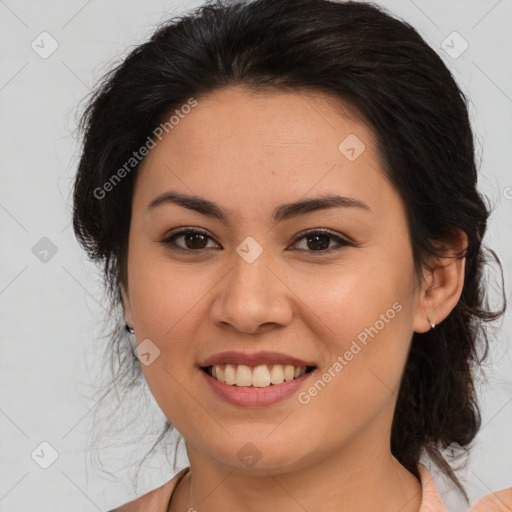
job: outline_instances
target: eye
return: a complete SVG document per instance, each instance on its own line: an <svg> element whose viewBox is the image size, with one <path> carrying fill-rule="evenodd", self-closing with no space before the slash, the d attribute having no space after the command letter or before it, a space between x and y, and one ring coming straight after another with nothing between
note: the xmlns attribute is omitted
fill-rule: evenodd
<svg viewBox="0 0 512 512"><path fill-rule="evenodd" d="M304 239L308 249L298 249L310 252L322 253L325 254L340 250L344 247L349 246L355 246L354 243L343 238L328 230L312 230L295 239L294 245ZM207 233L201 230L193 229L184 229L164 238L160 242L167 246L172 246L171 248L179 251L192 252L198 252L213 247L207 247L208 240L213 240ZM183 238L184 246L175 241ZM329 247L332 240L337 244L333 247Z"/></svg>
<svg viewBox="0 0 512 512"><path fill-rule="evenodd" d="M297 238L294 244L301 240L306 239L306 246L310 249L314 249L306 252L316 252L325 254L340 250L346 246L355 246L355 244L343 238L328 230L312 230ZM338 247L329 247L330 243L330 239L336 241Z"/></svg>
<svg viewBox="0 0 512 512"><path fill-rule="evenodd" d="M166 237L161 240L161 244L174 246L173 249L185 251L193 251L197 252L206 249L207 240L211 238L205 232L194 229L185 229ZM185 247L182 246L176 243L176 239L184 238Z"/></svg>

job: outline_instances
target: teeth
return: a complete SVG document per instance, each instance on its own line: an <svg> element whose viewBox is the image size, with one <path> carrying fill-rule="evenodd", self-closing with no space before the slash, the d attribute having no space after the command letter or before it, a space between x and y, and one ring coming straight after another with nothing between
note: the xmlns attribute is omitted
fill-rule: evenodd
<svg viewBox="0 0 512 512"><path fill-rule="evenodd" d="M238 365L236 373L235 380L237 386L252 386L252 374L251 369L247 366L242 365Z"/></svg>
<svg viewBox="0 0 512 512"><path fill-rule="evenodd" d="M289 381L293 380L294 376L294 367L291 365L287 365L284 369L284 379L285 381Z"/></svg>
<svg viewBox="0 0 512 512"><path fill-rule="evenodd" d="M225 383L231 385L236 384L236 373L234 368L232 364L227 364L225 368Z"/></svg>
<svg viewBox="0 0 512 512"><path fill-rule="evenodd" d="M251 384L255 387L266 387L270 386L271 382L270 374L268 369L266 365L260 365L255 367L252 373L252 377ZM240 385L238 382L238 380L236 385ZM249 368L246 365L245 368Z"/></svg>
<svg viewBox="0 0 512 512"><path fill-rule="evenodd" d="M273 367L270 373L270 380L272 384L279 384L283 382L284 382L284 373L283 366L281 365L273 365Z"/></svg>
<svg viewBox="0 0 512 512"><path fill-rule="evenodd" d="M264 364L253 367L253 366L229 364L223 365L214 365L209 368L210 375L217 380L224 383L241 387L248 387L252 386L261 388L281 384L300 377L305 374L307 368L303 366L295 367L292 365L270 365L271 369L269 371L269 366Z"/></svg>
<svg viewBox="0 0 512 512"><path fill-rule="evenodd" d="M221 366L213 366L211 367L212 371L212 376L221 382L225 383L225 372L219 367Z"/></svg>

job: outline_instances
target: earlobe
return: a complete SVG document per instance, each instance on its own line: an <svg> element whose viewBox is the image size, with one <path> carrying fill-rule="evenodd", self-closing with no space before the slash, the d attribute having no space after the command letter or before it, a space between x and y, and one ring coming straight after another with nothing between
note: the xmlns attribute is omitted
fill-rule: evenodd
<svg viewBox="0 0 512 512"><path fill-rule="evenodd" d="M451 239L445 256L436 260L435 266L425 279L421 291L414 321L414 331L420 333L426 332L442 322L456 306L460 298L464 284L465 268L465 257L461 256L467 246L467 235L459 230L456 235Z"/></svg>

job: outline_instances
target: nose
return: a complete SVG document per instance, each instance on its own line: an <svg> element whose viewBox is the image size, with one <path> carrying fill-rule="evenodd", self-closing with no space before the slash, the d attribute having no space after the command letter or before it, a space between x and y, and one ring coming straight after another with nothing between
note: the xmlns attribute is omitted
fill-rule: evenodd
<svg viewBox="0 0 512 512"><path fill-rule="evenodd" d="M217 289L218 293L212 305L211 314L214 324L222 329L230 328L243 333L252 334L279 326L283 327L291 321L293 314L292 294L285 284L285 280L269 257L264 256L265 252L254 261L249 263L237 255L234 258L234 265L220 282Z"/></svg>

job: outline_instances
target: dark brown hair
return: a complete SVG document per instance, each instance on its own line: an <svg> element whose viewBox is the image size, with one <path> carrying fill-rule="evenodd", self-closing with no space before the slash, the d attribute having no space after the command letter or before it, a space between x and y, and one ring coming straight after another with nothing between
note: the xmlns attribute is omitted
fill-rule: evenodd
<svg viewBox="0 0 512 512"><path fill-rule="evenodd" d="M309 91L334 95L362 116L375 133L386 175L399 192L406 205L414 260L419 276L429 257L444 255L439 244L458 229L466 233L468 240L465 271L465 280L460 301L442 323L425 334L414 333L399 394L391 434L391 452L409 471L418 476L417 467L423 449L466 494L441 451L453 442L468 447L480 428L481 420L475 392L474 367L480 365L488 354L488 337L483 323L500 317L506 306L493 313L487 302L483 268L487 260L482 242L490 212L478 190L473 137L468 116L466 99L440 57L411 26L372 4L355 2L336 3L324 0L259 0L244 3L213 2L161 25L147 42L135 48L118 66L105 75L90 99L82 119L83 147L75 183L73 224L77 238L93 260L101 262L113 307L120 306L120 286L126 279L126 260L133 188L137 165L101 198L97 191L123 166L163 120L192 97L198 99L225 86L242 85L259 92L274 88L285 91ZM127 386L133 384L141 369L124 334L122 317L119 313L111 338L118 362L112 368L118 383L124 374ZM172 428L168 421L158 441ZM497 255L488 251L501 268Z"/></svg>

